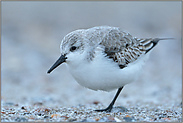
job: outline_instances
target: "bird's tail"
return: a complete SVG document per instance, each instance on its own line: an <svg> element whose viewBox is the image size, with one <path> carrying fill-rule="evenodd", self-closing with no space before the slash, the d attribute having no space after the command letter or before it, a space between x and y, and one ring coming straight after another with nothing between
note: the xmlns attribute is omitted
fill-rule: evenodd
<svg viewBox="0 0 183 123"><path fill-rule="evenodd" d="M150 38L142 39L136 38L136 41L137 39L140 43L140 45L145 52L146 53L147 53L156 46L159 41L162 40L166 40L175 39L173 38Z"/></svg>

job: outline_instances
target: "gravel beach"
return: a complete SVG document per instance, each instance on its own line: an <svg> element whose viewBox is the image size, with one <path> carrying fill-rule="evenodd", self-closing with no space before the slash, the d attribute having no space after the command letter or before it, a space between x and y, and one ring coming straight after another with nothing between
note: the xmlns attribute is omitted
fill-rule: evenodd
<svg viewBox="0 0 183 123"><path fill-rule="evenodd" d="M27 106L19 105L20 104L7 103L3 104L1 111L1 121L4 122L58 122L182 122L182 106L179 102L179 104L169 104L159 105L151 103L146 103L138 102L134 103L128 102L125 106L125 107L120 106L114 107L112 111L110 113L104 112L99 112L93 111L96 109L105 108L103 105L97 102L93 102L93 104L81 105L74 106L70 107L55 106L51 107L47 106L44 106L44 103L36 103L32 105Z"/></svg>
<svg viewBox="0 0 183 123"><path fill-rule="evenodd" d="M63 122L154 122L182 122L182 64L181 9L181 1L175 1L163 2L158 1L148 2L123 1L107 2L97 1L99 2L89 2L51 1L47 2L33 1L30 2L26 1L2 1L2 23L1 46L1 122ZM65 35L74 30L84 28L88 28L102 25L115 26L124 29L134 36L140 38L174 38L174 40L161 41L153 50L150 55L149 59L144 66L143 70L138 80L125 86L118 98L111 113L101 112L95 112L96 109L106 108L114 96L117 90L109 92L95 91L87 89L79 85L72 77L64 64L55 69L50 75L46 73L53 63L57 60L60 55L60 42Z"/></svg>

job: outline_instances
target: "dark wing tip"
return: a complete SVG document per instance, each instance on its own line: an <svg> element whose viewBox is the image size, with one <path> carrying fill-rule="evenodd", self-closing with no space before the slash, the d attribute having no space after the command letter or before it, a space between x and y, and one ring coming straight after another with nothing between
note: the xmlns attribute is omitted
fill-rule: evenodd
<svg viewBox="0 0 183 123"><path fill-rule="evenodd" d="M155 47L160 40L170 40L175 38L156 38L152 39L149 43L152 43L153 44L152 47L147 50L146 51L145 53L149 52L149 51Z"/></svg>

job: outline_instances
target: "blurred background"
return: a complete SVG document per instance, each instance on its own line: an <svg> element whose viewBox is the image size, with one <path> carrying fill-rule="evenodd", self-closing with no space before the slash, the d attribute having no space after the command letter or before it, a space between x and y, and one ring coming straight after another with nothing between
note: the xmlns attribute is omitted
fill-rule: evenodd
<svg viewBox="0 0 183 123"><path fill-rule="evenodd" d="M85 105L97 101L106 106L109 104L117 90L110 92L96 91L90 90L80 86L72 77L64 64L57 68L49 76L46 72L50 68L60 55L60 43L63 37L70 32L77 29L105 25L119 27L131 33L134 37L145 38L151 37L158 38L172 37L174 40L161 41L154 49L151 53L150 57L144 67L143 73L136 82L126 85L116 103L116 105L124 105L130 102L153 102L158 104L171 103L181 103L182 83L182 79L181 36L181 2L176 1L162 2L144 2L146 1L137 2L131 1L127 2L123 1L107 2L74 2L56 1L58 2L18 1L14 2L10 1L3 1L1 4L1 17L2 22L1 29L1 102L20 103L26 105L38 102L48 105L71 106L81 104Z"/></svg>

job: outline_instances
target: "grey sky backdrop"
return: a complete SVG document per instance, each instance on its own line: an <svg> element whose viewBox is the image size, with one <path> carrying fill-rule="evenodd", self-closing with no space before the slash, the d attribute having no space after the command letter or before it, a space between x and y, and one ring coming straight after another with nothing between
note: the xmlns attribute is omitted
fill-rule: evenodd
<svg viewBox="0 0 183 123"><path fill-rule="evenodd" d="M100 91L93 91L82 87L75 82L64 65L54 70L52 74L48 75L46 73L49 68L60 55L60 42L67 33L80 28L86 28L103 25L116 26L128 31L134 36L139 38L154 37L160 38L163 37L172 37L176 39L174 40L161 41L155 49L152 52L149 59L144 67L143 72L138 81L128 85L125 87L117 101L116 105L125 105L126 102L151 101L158 103L177 102L181 102L181 74L182 76L181 56L181 2L176 1L162 2L143 2L145 1L137 2L131 1L127 2L123 1L107 2L88 2L66 2L62 1L58 2L40 2L36 1L22 2L18 1L14 2L8 1L10 2L3 1L1 5L1 17L2 22L1 27L2 34L1 35L1 101L8 102L21 103L25 104L31 101L50 101L51 104L56 104L66 106L70 106L78 104L84 104L91 103L94 101L98 101L105 105L108 105L114 95L115 91L109 93Z"/></svg>

